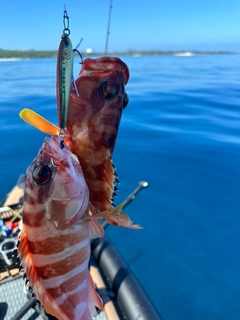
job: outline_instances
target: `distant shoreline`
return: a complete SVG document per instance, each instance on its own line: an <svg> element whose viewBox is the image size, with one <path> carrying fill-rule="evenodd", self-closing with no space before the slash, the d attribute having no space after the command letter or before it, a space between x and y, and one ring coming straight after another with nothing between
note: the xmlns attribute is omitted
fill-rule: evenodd
<svg viewBox="0 0 240 320"><path fill-rule="evenodd" d="M102 52L94 52L90 53L86 52L80 52L84 56L103 56L107 55L112 56L132 56L153 55L170 55L181 56L204 55L212 55L235 54L239 54L238 52L224 51L199 51L191 50L193 51L188 50L168 51L140 51L128 50L130 51L119 52L121 51L114 52L110 52L106 54ZM0 61L9 60L25 59L40 58L57 58L57 51L49 51L27 50L8 50L0 49Z"/></svg>

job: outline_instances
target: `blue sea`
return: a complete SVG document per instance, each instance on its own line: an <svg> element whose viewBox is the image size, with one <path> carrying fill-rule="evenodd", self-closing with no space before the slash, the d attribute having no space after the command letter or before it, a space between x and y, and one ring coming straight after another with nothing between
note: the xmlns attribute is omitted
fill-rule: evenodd
<svg viewBox="0 0 240 320"><path fill-rule="evenodd" d="M121 203L138 185L138 181L147 181L149 186L138 194L136 198L125 210L134 222L141 224L143 230L129 230L110 226L105 233L123 256L145 289L164 320L233 320L240 319L240 105L240 55L196 55L187 57L166 55L160 56L120 57L130 68L131 77L126 89L130 99L129 105L124 110L113 159L121 182L115 204ZM55 59L35 59L19 61L0 61L0 139L1 166L0 193L1 199L13 187L19 175L23 173L36 155L43 141L45 135L22 121L17 114L24 108L33 109L51 121L57 124L57 117L55 93ZM75 78L80 70L77 60L74 67Z"/></svg>

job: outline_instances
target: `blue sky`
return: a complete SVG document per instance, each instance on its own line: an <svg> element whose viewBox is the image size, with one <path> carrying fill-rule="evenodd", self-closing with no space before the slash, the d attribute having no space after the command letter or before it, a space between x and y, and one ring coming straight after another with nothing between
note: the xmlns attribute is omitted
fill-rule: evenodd
<svg viewBox="0 0 240 320"><path fill-rule="evenodd" d="M137 0L113 0L112 16L109 43L109 51L142 50L231 50L240 52L240 26L239 22L240 0ZM80 50L84 51L89 47L97 51L104 51L109 7L110 0L93 0L89 1L69 0L62 2L58 0L21 0L1 0L0 37L0 48L26 50L30 49L41 50L57 50L63 28L62 20L64 4L66 5L70 20L71 39L74 47L83 36L83 39Z"/></svg>

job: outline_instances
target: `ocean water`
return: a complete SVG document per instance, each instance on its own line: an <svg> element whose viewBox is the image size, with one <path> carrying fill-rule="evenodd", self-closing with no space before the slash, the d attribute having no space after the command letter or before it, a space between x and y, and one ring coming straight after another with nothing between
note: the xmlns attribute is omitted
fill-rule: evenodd
<svg viewBox="0 0 240 320"><path fill-rule="evenodd" d="M141 224L143 230L129 230L110 226L105 233L121 253L145 289L164 320L226 320L240 319L240 183L240 55L198 55L189 57L162 56L122 57L130 69L131 77L126 89L130 99L129 105L124 110L113 159L121 182L116 204L121 203L137 186L139 181L148 181L149 187L141 191L134 201L125 210L134 222ZM1 198L13 187L19 175L23 173L36 155L45 135L22 121L17 115L24 107L33 109L51 121L57 123L55 95L55 59L32 60L0 62L0 145L1 165L0 194ZM73 71L77 75L79 66L76 62Z"/></svg>

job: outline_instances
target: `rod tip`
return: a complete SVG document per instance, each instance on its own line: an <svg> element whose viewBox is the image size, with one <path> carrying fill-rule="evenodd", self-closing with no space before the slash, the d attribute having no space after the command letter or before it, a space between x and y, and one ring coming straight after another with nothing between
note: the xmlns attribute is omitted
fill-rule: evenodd
<svg viewBox="0 0 240 320"><path fill-rule="evenodd" d="M139 184L139 186L141 186L145 188L146 187L148 187L148 182L144 181L140 181Z"/></svg>

